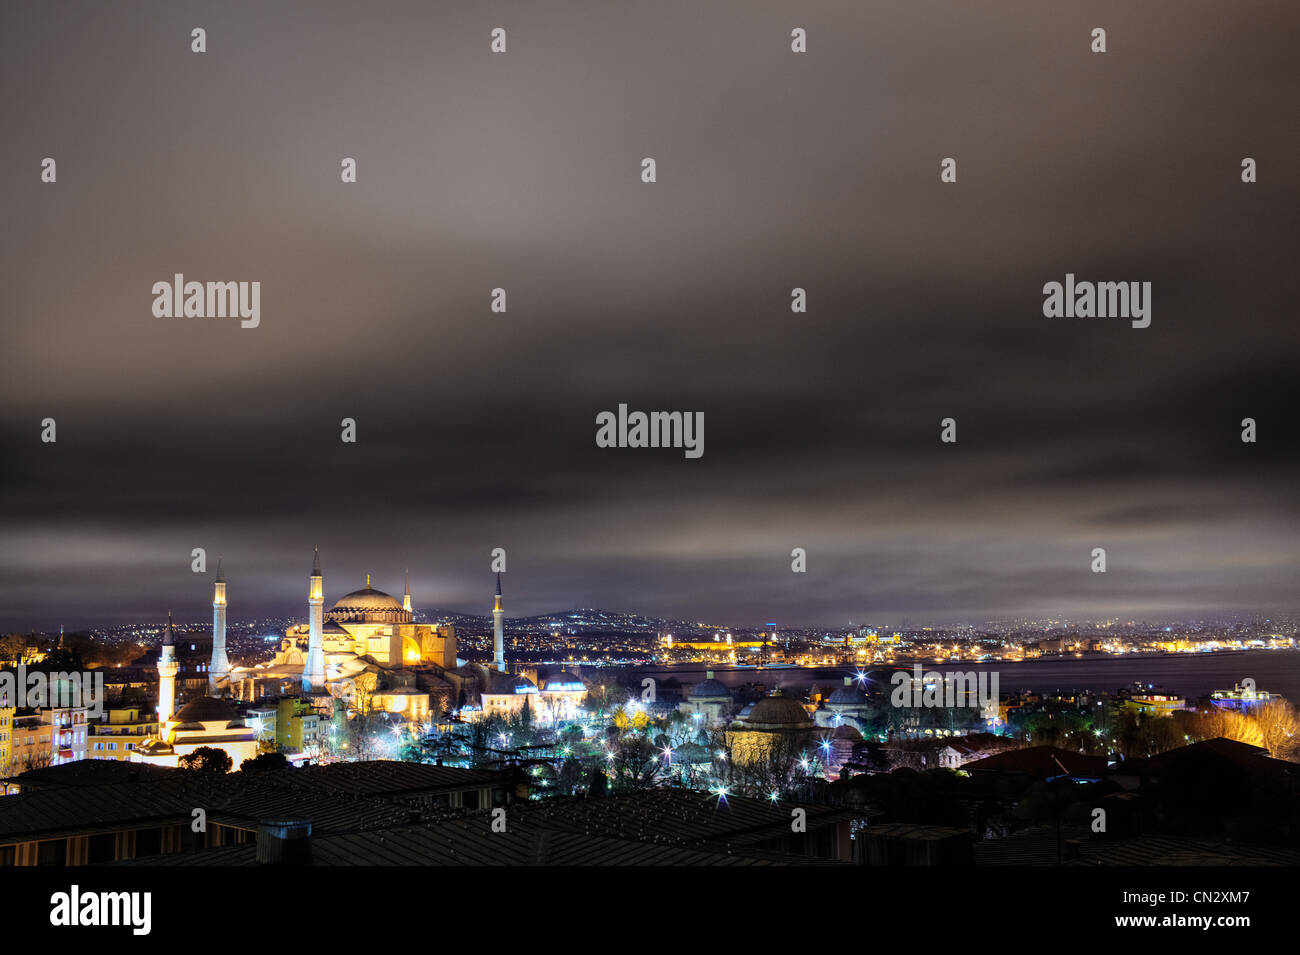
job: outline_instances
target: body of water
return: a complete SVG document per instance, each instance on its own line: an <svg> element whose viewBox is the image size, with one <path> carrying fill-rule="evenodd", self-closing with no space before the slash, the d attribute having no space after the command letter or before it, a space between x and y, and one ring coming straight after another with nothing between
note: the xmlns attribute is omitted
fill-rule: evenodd
<svg viewBox="0 0 1300 955"><path fill-rule="evenodd" d="M1040 659L1014 663L1009 662L921 661L925 671L997 672L1002 694L1020 690L1050 691L1071 689L1111 692L1138 681L1163 687L1166 692L1193 699L1216 690L1228 690L1245 679L1254 679L1256 689L1282 695L1292 701L1300 700L1300 650L1259 650L1190 654ZM815 683L824 687L841 682L843 677L857 672L855 667L775 668L758 669L692 664L619 668L631 685L648 676L662 681L671 677L686 685L705 679L706 670L713 670L715 679L734 688L754 681L770 688L804 689ZM609 668L576 667L572 668L590 675ZM910 669L911 663L893 665ZM881 665L864 669L889 669Z"/></svg>

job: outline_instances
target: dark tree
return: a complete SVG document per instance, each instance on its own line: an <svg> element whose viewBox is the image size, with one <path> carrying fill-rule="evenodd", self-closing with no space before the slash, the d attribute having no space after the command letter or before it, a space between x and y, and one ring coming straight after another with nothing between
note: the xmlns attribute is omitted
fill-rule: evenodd
<svg viewBox="0 0 1300 955"><path fill-rule="evenodd" d="M245 759L240 763L240 771L247 773L269 772L283 769L288 766L288 761L284 754L272 752L264 752L253 758Z"/></svg>
<svg viewBox="0 0 1300 955"><path fill-rule="evenodd" d="M229 772L233 765L233 759L224 749L202 746L195 749L192 753L180 757L178 761L178 767L183 770L206 773L221 774Z"/></svg>

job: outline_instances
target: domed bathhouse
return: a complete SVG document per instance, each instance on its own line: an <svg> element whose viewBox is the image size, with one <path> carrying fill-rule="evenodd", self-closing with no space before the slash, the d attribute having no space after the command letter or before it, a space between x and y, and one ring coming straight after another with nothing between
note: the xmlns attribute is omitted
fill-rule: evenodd
<svg viewBox="0 0 1300 955"><path fill-rule="evenodd" d="M501 673L490 669L474 666L485 674L485 688L480 691L481 711L469 714L470 719L499 716L507 719L522 712L526 701L537 724L554 726L577 718L587 694L586 686L579 677L567 671L561 670L553 674L540 675L537 668L529 666L517 667L515 672Z"/></svg>
<svg viewBox="0 0 1300 955"><path fill-rule="evenodd" d="M836 688L827 698L823 707L816 712L815 717L818 726L832 728L843 726L850 726L861 734L865 732L869 710L868 698L853 676L845 676L842 686Z"/></svg>
<svg viewBox="0 0 1300 955"><path fill-rule="evenodd" d="M757 702L745 717L734 722L725 734L734 762L743 766L774 759L786 759L805 750L812 751L816 745L816 724L803 704L797 700L786 696L778 689L771 695Z"/></svg>
<svg viewBox="0 0 1300 955"><path fill-rule="evenodd" d="M692 686L686 695L686 700L679 704L679 711L694 718L698 713L699 723L705 725L716 725L722 721L731 707L731 691L723 684L714 678L714 671L708 670L704 680Z"/></svg>

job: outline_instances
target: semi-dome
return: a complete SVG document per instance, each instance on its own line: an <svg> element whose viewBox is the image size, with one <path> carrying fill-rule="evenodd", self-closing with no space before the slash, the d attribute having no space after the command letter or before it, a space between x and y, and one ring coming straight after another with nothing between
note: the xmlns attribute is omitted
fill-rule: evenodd
<svg viewBox="0 0 1300 955"><path fill-rule="evenodd" d="M811 729L814 725L805 708L796 700L780 695L774 695L758 701L744 720L748 729L781 731Z"/></svg>

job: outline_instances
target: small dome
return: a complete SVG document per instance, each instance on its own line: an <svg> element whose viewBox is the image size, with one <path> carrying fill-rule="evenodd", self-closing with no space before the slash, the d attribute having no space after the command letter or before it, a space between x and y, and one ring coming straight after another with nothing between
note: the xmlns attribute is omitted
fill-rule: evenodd
<svg viewBox="0 0 1300 955"><path fill-rule="evenodd" d="M803 705L796 700L780 695L775 695L760 700L745 719L745 723L750 729L789 730L811 729L814 724Z"/></svg>
<svg viewBox="0 0 1300 955"><path fill-rule="evenodd" d="M575 675L566 671L562 671L554 676L548 676L543 683L545 692L570 692L585 691L585 684Z"/></svg>
<svg viewBox="0 0 1300 955"><path fill-rule="evenodd" d="M856 742L864 739L860 731L854 727L846 723L842 724L835 728L831 735L832 740L847 740Z"/></svg>
<svg viewBox="0 0 1300 955"><path fill-rule="evenodd" d="M864 705L867 701L866 695L860 687L855 684L842 686L833 691L827 699L827 703L833 705Z"/></svg>
<svg viewBox="0 0 1300 955"><path fill-rule="evenodd" d="M228 723L240 717L234 704L229 700L205 696L194 699L184 705L172 718L176 722L182 724L198 724L217 721Z"/></svg>
<svg viewBox="0 0 1300 955"><path fill-rule="evenodd" d="M536 693L538 688L529 678L519 675L495 673L491 677L490 686L486 692L492 695L502 695Z"/></svg>
<svg viewBox="0 0 1300 955"><path fill-rule="evenodd" d="M688 699L694 701L717 700L730 701L730 690L717 679L709 678L693 685L688 693Z"/></svg>

